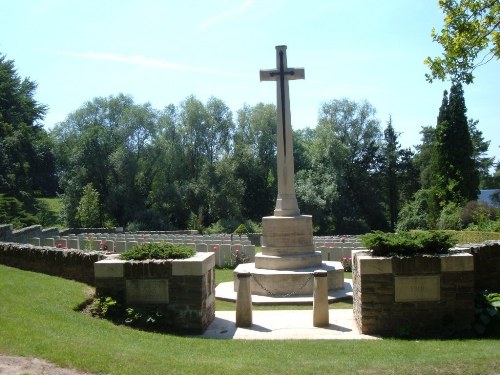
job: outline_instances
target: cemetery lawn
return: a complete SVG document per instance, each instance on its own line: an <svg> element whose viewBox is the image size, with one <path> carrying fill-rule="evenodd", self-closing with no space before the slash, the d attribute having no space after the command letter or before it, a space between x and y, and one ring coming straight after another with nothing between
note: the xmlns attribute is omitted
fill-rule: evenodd
<svg viewBox="0 0 500 375"><path fill-rule="evenodd" d="M74 368L96 374L146 374L183 373L198 374L316 374L320 373L347 374L359 373L378 374L491 374L500 372L498 357L500 350L500 340L434 340L410 341L389 339L384 340L309 340L264 341L218 340L137 331L126 327L114 325L108 321L95 319L75 311L75 307L87 298L93 289L83 284L46 275L24 271L0 265L0 354L41 358L63 367Z"/></svg>

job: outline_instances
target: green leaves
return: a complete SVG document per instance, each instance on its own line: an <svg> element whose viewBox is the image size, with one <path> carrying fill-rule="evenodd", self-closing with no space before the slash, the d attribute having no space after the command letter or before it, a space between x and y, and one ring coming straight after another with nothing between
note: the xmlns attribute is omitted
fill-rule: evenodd
<svg viewBox="0 0 500 375"><path fill-rule="evenodd" d="M426 254L434 255L437 254L446 254L450 248L457 243L452 234L440 231L415 231L409 232L387 233L377 231L361 236L361 239L365 247L371 250L374 256L410 256Z"/></svg>
<svg viewBox="0 0 500 375"><path fill-rule="evenodd" d="M444 80L448 77L454 82L472 83L474 79L473 72L476 68L487 63L492 59L500 57L500 3L496 1L470 0L440 0L439 5L444 13L444 25L440 32L433 29L431 35L433 40L441 44L444 50L443 57L427 57L424 62L430 69L430 74L426 74L427 81L431 82L435 79Z"/></svg>
<svg viewBox="0 0 500 375"><path fill-rule="evenodd" d="M128 260L164 259L185 259L194 255L196 251L190 247L185 245L176 245L165 243L144 243L137 246L135 246L121 255L121 259Z"/></svg>

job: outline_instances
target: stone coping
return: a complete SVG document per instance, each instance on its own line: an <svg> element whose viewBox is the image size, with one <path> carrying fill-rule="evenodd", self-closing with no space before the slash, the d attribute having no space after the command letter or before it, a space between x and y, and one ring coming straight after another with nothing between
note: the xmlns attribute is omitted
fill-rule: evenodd
<svg viewBox="0 0 500 375"><path fill-rule="evenodd" d="M383 257L376 257L369 255L366 250L353 250L352 255L357 263L357 268L360 275L392 274L393 270L393 258ZM439 256L441 263L441 272L455 272L474 271L474 262L473 255L466 253L460 253L440 255Z"/></svg>
<svg viewBox="0 0 500 375"><path fill-rule="evenodd" d="M215 267L215 257L213 253L209 252L205 253L197 253L192 257L184 259L167 260L172 263L172 276L200 276L206 274L211 269ZM137 261L133 261L123 260L112 257L95 263L94 266L95 278L120 278L124 277L124 266L126 263L139 262ZM166 260L147 260L143 262L157 262L164 263Z"/></svg>

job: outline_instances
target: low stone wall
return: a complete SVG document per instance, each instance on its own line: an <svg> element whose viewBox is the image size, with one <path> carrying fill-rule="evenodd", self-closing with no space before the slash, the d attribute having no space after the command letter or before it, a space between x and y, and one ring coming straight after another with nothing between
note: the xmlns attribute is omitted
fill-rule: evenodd
<svg viewBox="0 0 500 375"><path fill-rule="evenodd" d="M177 331L199 334L203 332L215 318L215 258L213 253L198 253L189 259L179 260L126 261L115 259L109 259L100 261L95 264L96 291L98 295L109 296L125 302L127 306L142 305L163 305L171 315L170 323L167 328Z"/></svg>
<svg viewBox="0 0 500 375"><path fill-rule="evenodd" d="M474 259L475 279L475 285L476 289L481 291L486 290L493 292L500 292L500 241L488 241L483 244L460 245L460 247L472 255Z"/></svg>
<svg viewBox="0 0 500 375"><path fill-rule="evenodd" d="M454 330L470 328L474 320L474 263L472 255L465 253L459 253L451 256L433 257L390 258L372 257L367 251L353 250L353 310L356 323L360 331L365 334L396 335L417 335L422 336L440 334L448 327L453 327Z"/></svg>
<svg viewBox="0 0 500 375"><path fill-rule="evenodd" d="M16 243L0 242L0 263L8 266L30 271L48 274L82 282L93 286L95 282L94 275L94 263L105 258L104 254L97 252L85 252L77 250L60 249L47 247L42 247Z"/></svg>

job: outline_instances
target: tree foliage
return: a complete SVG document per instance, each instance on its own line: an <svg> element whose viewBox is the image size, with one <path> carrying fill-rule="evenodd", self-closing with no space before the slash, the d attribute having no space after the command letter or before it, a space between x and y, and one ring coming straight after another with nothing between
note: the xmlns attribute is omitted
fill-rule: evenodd
<svg viewBox="0 0 500 375"><path fill-rule="evenodd" d="M443 80L448 76L454 82L472 83L474 78L473 73L476 68L487 63L491 60L500 58L500 2L496 0L440 0L439 5L444 13L444 25L439 33L433 28L432 33L433 40L441 44L444 50L443 57L427 58L424 62L429 66L431 73L426 75L428 81L432 82L435 78Z"/></svg>
<svg viewBox="0 0 500 375"><path fill-rule="evenodd" d="M452 85L448 99L446 100L446 90L444 94L443 102L440 109L436 129L436 136L434 153L432 161L434 174L432 188L441 206L451 202L459 204L464 204L468 201L477 199L478 194L479 180L477 168L474 158L474 150L466 114L466 109L462 86L459 82Z"/></svg>
<svg viewBox="0 0 500 375"><path fill-rule="evenodd" d="M34 99L37 84L29 79L20 77L15 68L13 60L9 60L0 53L0 193L19 198L23 195L54 195L57 188L53 152L53 146L50 139L41 124L47 110L46 106L39 103Z"/></svg>
<svg viewBox="0 0 500 375"><path fill-rule="evenodd" d="M77 216L80 222L80 226L84 228L97 228L102 226L102 222L100 212L99 192L92 186L92 183L88 183L85 187L77 209Z"/></svg>

